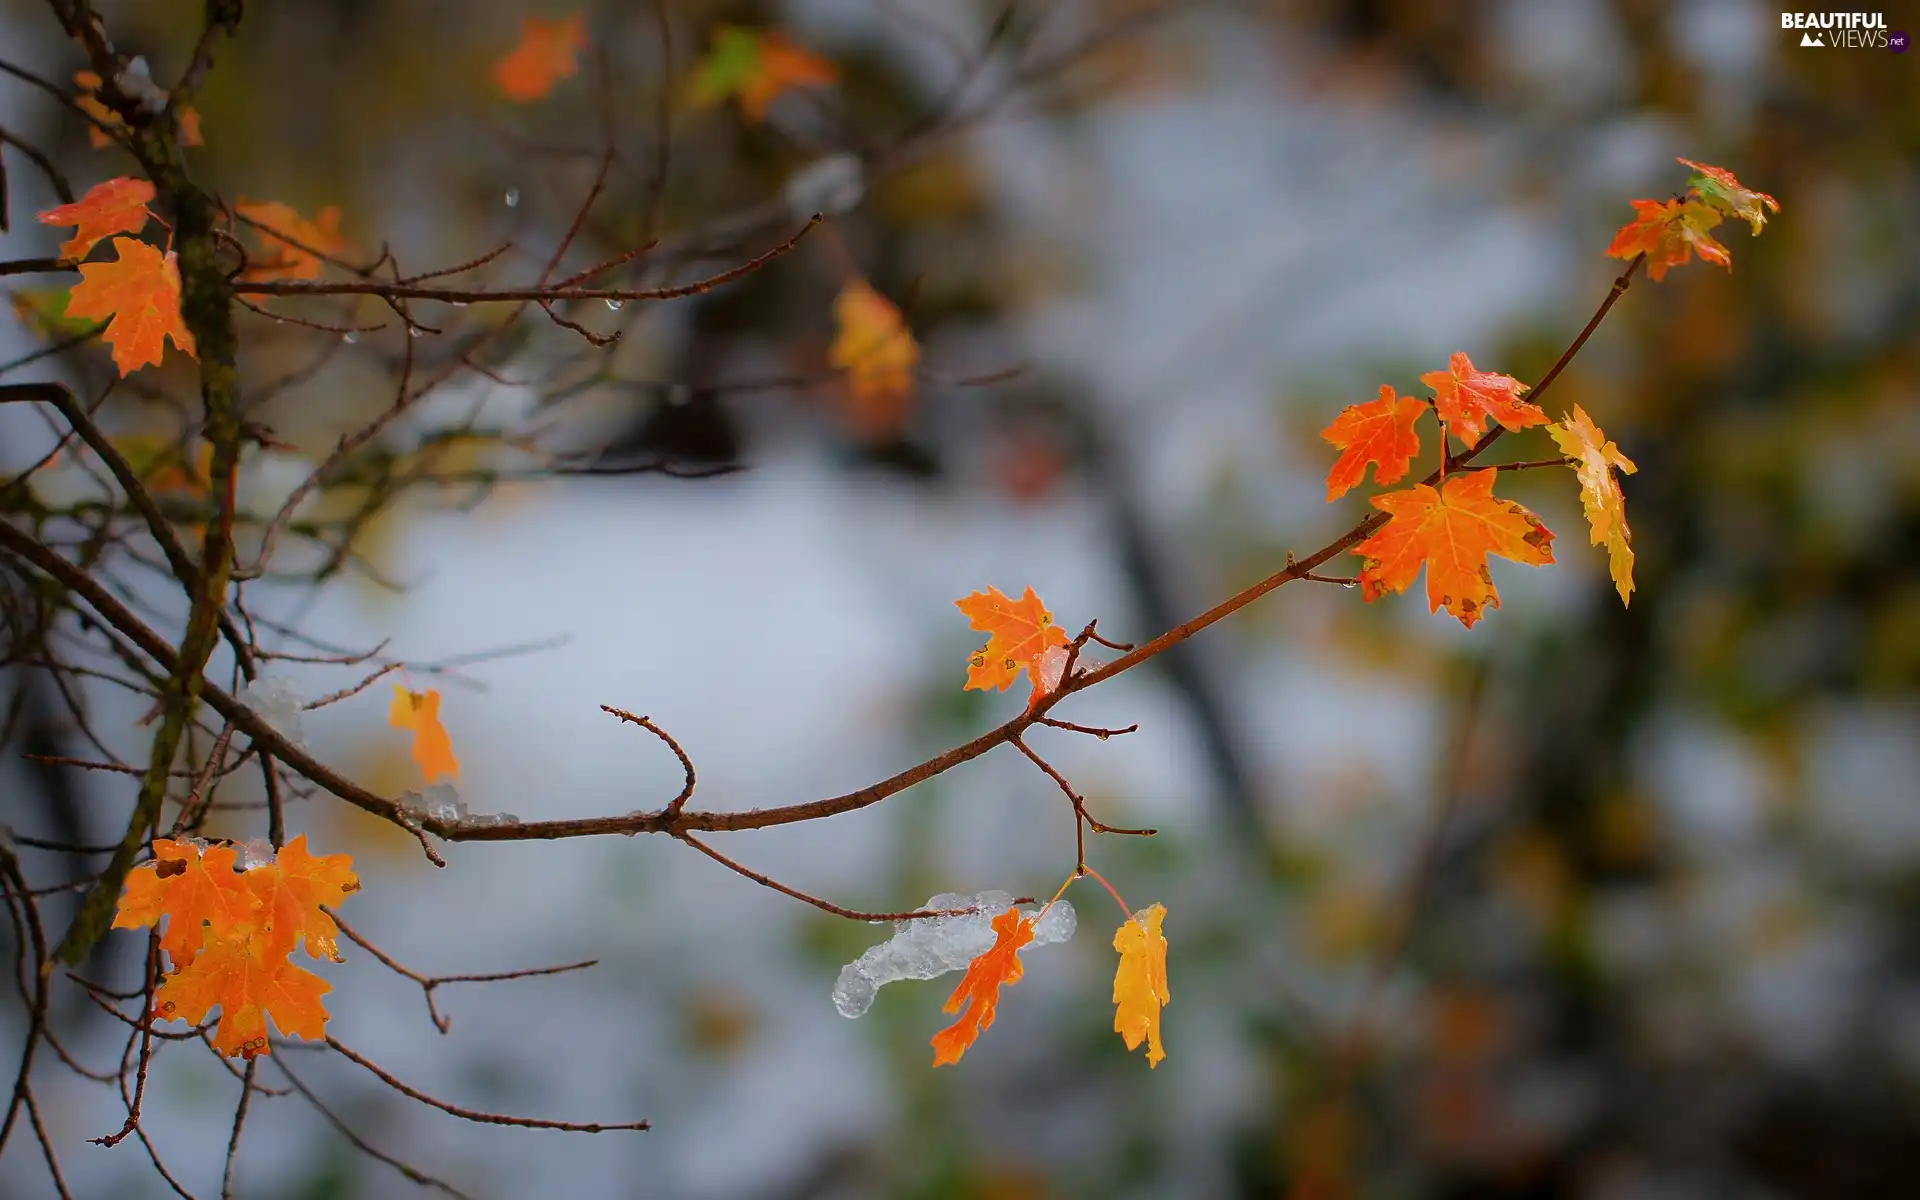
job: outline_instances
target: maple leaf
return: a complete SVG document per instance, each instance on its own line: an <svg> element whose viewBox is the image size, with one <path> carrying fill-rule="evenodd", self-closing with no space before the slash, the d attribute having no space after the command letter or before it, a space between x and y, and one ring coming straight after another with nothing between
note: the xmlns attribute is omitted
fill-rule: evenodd
<svg viewBox="0 0 1920 1200"><path fill-rule="evenodd" d="M180 312L181 283L175 255L128 237L117 237L110 243L117 261L84 263L77 268L83 279L71 289L66 311L67 317L106 319L110 321L102 336L111 348L113 361L123 377L146 364L160 364L167 338L190 356L198 356L194 337L185 325Z"/></svg>
<svg viewBox="0 0 1920 1200"><path fill-rule="evenodd" d="M833 304L837 331L829 352L830 364L848 372L848 419L857 435L873 441L899 433L913 390L913 373L920 351L897 308L863 281L853 280L844 286Z"/></svg>
<svg viewBox="0 0 1920 1200"><path fill-rule="evenodd" d="M1606 545L1609 558L1609 571L1624 604L1630 603L1634 557L1624 510L1624 498L1612 467L1630 475L1638 469L1576 403L1570 418L1548 427L1548 432L1563 453L1577 460L1573 466L1580 484L1584 511L1590 526L1590 545Z"/></svg>
<svg viewBox="0 0 1920 1200"><path fill-rule="evenodd" d="M95 244L116 233L139 233L151 215L146 206L156 196L153 184L125 176L98 183L76 202L55 207L38 214L39 222L56 226L76 225L75 235L60 246L60 255L63 260L76 262L84 258Z"/></svg>
<svg viewBox="0 0 1920 1200"><path fill-rule="evenodd" d="M1068 639L1029 585L1018 602L990 586L983 592L975 592L954 603L970 619L969 629L990 633L989 642L970 659L967 683L962 690L1003 690L1012 684L1018 671L1024 668L1036 689L1042 686L1041 656L1051 647L1066 646Z"/></svg>
<svg viewBox="0 0 1920 1200"><path fill-rule="evenodd" d="M452 749L450 739L439 717L440 692L432 689L418 694L396 685L389 713L389 725L415 732L412 754L429 784L442 775L459 777L459 765Z"/></svg>
<svg viewBox="0 0 1920 1200"><path fill-rule="evenodd" d="M1707 232L1719 224L1723 216L1716 209L1698 200L1688 199L1679 201L1630 200L1636 214L1635 220L1618 230L1606 253L1611 257L1631 259L1642 253L1647 254L1649 274L1657 282L1672 267L1684 264L1694 252L1702 259L1731 269L1730 253Z"/></svg>
<svg viewBox="0 0 1920 1200"><path fill-rule="evenodd" d="M1392 386L1382 384L1376 400L1346 407L1319 435L1342 452L1327 477L1327 501L1333 501L1362 481L1367 463L1375 464L1375 484L1392 484L1403 477L1420 448L1415 425L1429 405L1414 397L1396 397Z"/></svg>
<svg viewBox="0 0 1920 1200"><path fill-rule="evenodd" d="M285 957L302 939L308 957L341 961L337 948L337 925L321 906L334 907L360 886L347 854L315 856L308 851L304 834L289 840L278 852L274 864L249 870L242 877L260 900L261 939L267 953Z"/></svg>
<svg viewBox="0 0 1920 1200"><path fill-rule="evenodd" d="M1510 432L1547 423L1548 417L1536 404L1520 399L1530 388L1509 375L1476 370L1464 351L1451 354L1448 370L1425 373L1419 379L1436 393L1434 403L1436 414L1450 432L1469 448L1477 444L1489 417Z"/></svg>
<svg viewBox="0 0 1920 1200"><path fill-rule="evenodd" d="M120 131L124 129L124 122L119 115L105 105L97 96L101 83L100 75L90 70L75 71L73 78L78 90L75 100L76 106L101 124L89 124L89 143L95 148L102 148L113 144L113 138L106 130ZM192 147L204 145L200 125L200 116L194 108L182 105L178 112L181 133L180 142L182 146Z"/></svg>
<svg viewBox="0 0 1920 1200"><path fill-rule="evenodd" d="M1117 930L1112 943L1121 958L1114 980L1112 1000L1116 1007L1114 1030L1122 1036L1129 1051L1138 1048L1144 1038L1148 1044L1147 1059L1151 1069L1166 1056L1160 1040L1160 1009L1170 1001L1166 967L1167 944L1160 927L1166 910L1158 903L1136 913Z"/></svg>
<svg viewBox="0 0 1920 1200"><path fill-rule="evenodd" d="M992 920L991 927L998 936L994 945L974 958L942 1009L948 1014L961 1013L952 1025L936 1033L930 1042L935 1051L934 1066L954 1064L994 1020L1000 988L1017 982L1024 972L1016 951L1033 940L1033 921L1012 907Z"/></svg>
<svg viewBox="0 0 1920 1200"><path fill-rule="evenodd" d="M576 55L586 45L583 17L576 13L564 18L550 21L529 17L523 18L519 41L507 55L493 65L493 81L503 97L516 102L527 102L544 97L558 81L576 74Z"/></svg>
<svg viewBox="0 0 1920 1200"><path fill-rule="evenodd" d="M163 915L169 920L159 942L175 972L193 963L205 944L246 934L252 926L259 903L243 876L234 870L236 854L232 846L208 846L204 851L194 843L162 838L153 842L154 859L129 871L112 927L134 928L154 925Z"/></svg>
<svg viewBox="0 0 1920 1200"><path fill-rule="evenodd" d="M338 257L345 251L345 244L339 233L340 212L337 206L323 207L311 223L284 203L239 201L234 204L235 211L258 227L254 230L260 243L273 257L261 262L250 262L241 278L253 281L288 279L316 280L322 274L322 255Z"/></svg>
<svg viewBox="0 0 1920 1200"><path fill-rule="evenodd" d="M1693 168L1697 173L1689 179L1689 186L1707 203L1728 214L1749 221L1751 233L1758 236L1767 221L1766 209L1778 213L1780 206L1772 196L1745 188L1732 173L1721 168L1680 158L1678 162Z"/></svg>
<svg viewBox="0 0 1920 1200"><path fill-rule="evenodd" d="M154 993L154 1016L200 1024L214 1006L222 1011L212 1042L220 1054L250 1059L269 1052L267 1020L282 1034L307 1040L322 1040L329 1015L320 998L332 989L325 980L289 962L284 953L271 953L261 938L213 939L189 966L170 975Z"/></svg>
<svg viewBox="0 0 1920 1200"><path fill-rule="evenodd" d="M790 88L831 85L839 80L835 65L791 43L776 32L762 32L724 24L716 30L709 53L696 70L691 91L695 104L708 104L730 96L737 96L744 116L757 123L762 122L773 99Z"/></svg>
<svg viewBox="0 0 1920 1200"><path fill-rule="evenodd" d="M1497 470L1492 468L1447 478L1438 489L1426 484L1371 498L1374 506L1390 514L1392 520L1350 551L1364 558L1359 578L1363 599L1370 602L1388 591L1405 591L1425 565L1430 612L1444 606L1470 629L1488 608L1501 606L1486 563L1489 553L1537 567L1552 562L1551 534L1530 511L1516 503L1491 496Z"/></svg>

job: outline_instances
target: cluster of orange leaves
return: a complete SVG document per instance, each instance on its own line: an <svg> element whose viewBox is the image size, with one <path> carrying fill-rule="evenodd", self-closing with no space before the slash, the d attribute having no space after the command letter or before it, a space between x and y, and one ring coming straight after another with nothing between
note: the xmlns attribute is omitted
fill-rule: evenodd
<svg viewBox="0 0 1920 1200"><path fill-rule="evenodd" d="M269 862L237 870L235 847L162 838L153 842L153 859L129 872L113 925L117 928L151 927L166 919L157 944L167 958L166 975L154 994L153 1017L201 1024L213 1008L221 1010L212 1043L221 1054L249 1058L269 1052L268 1021L280 1034L307 1040L322 1040L329 1015L321 999L331 988L324 980L291 962L289 955L299 945L309 958L338 961L337 926L327 911L360 887L348 855L311 855L303 834L286 843Z"/></svg>
<svg viewBox="0 0 1920 1200"><path fill-rule="evenodd" d="M1491 420L1511 433L1543 424L1576 473L1592 544L1606 546L1611 577L1624 604L1630 601L1634 558L1618 476L1637 469L1578 404L1558 423L1525 397L1528 387L1510 376L1477 370L1465 353L1454 353L1448 369L1420 376L1434 394L1430 400L1399 396L1385 384L1374 401L1347 407L1320 435L1342 452L1326 478L1329 502L1358 484L1371 463L1379 485L1403 479L1420 448L1417 424L1430 409L1448 433L1469 449L1476 445ZM1491 494L1498 471L1489 467L1372 498L1373 506L1391 515L1388 523L1351 550L1364 560L1358 580L1365 601L1407 588L1425 567L1430 612L1444 607L1468 627L1500 602L1486 563L1490 555L1535 566L1552 563L1552 534L1524 507ZM1746 189L1729 171L1680 158L1695 171L1686 196L1667 201L1634 200L1636 219L1618 231L1606 254L1631 260L1644 253L1654 280L1694 255L1730 268L1729 252L1706 233L1728 214L1748 220L1756 235L1778 205L1771 196Z"/></svg>

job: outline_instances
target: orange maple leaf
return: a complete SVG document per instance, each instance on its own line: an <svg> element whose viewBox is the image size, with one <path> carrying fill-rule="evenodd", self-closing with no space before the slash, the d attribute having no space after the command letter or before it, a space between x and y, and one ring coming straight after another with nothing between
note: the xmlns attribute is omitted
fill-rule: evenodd
<svg viewBox="0 0 1920 1200"><path fill-rule="evenodd" d="M261 902L261 936L267 953L285 956L302 940L308 957L341 961L337 948L337 925L321 906L333 907L359 888L359 880L351 868L352 858L345 854L315 856L308 852L305 835L298 835L281 847L271 868L255 868L242 876Z"/></svg>
<svg viewBox="0 0 1920 1200"><path fill-rule="evenodd" d="M1510 432L1547 423L1548 417L1536 404L1520 399L1530 388L1509 375L1476 370L1464 351L1451 354L1448 370L1424 373L1420 380L1435 391L1435 413L1448 430L1469 449L1476 444L1489 417Z"/></svg>
<svg viewBox="0 0 1920 1200"><path fill-rule="evenodd" d="M1000 988L1017 982L1024 972L1016 951L1033 940L1033 920L1011 908L993 919L991 926L998 936L994 945L971 961L962 979L943 1006L943 1012L961 1014L952 1025L936 1033L930 1041L935 1051L934 1067L956 1063L979 1035L993 1024Z"/></svg>
<svg viewBox="0 0 1920 1200"><path fill-rule="evenodd" d="M254 924L259 902L243 876L235 871L236 851L230 846L211 845L203 851L196 843L162 838L153 842L154 859L129 871L112 927L134 928L154 925L163 915L169 920L159 942L175 972L191 964L207 943L238 936L243 939Z"/></svg>
<svg viewBox="0 0 1920 1200"><path fill-rule="evenodd" d="M153 184L125 176L98 183L76 202L55 207L38 214L39 222L57 226L76 225L75 235L60 246L61 259L76 262L84 258L95 244L116 233L138 233L152 215L146 206L156 196Z"/></svg>
<svg viewBox="0 0 1920 1200"><path fill-rule="evenodd" d="M78 90L75 100L76 106L100 123L89 125L89 142L95 149L113 145L113 138L106 130L120 131L124 129L124 120L97 97L97 93L101 85L101 76L90 70L75 71L73 78ZM191 147L204 145L198 112L190 106L181 106L178 113L181 133L180 145Z"/></svg>
<svg viewBox="0 0 1920 1200"><path fill-rule="evenodd" d="M1166 911L1160 903L1136 913L1117 930L1112 945L1121 957L1113 983L1112 999L1116 1007L1114 1030L1122 1036L1129 1051L1138 1048L1144 1038L1148 1044L1147 1059L1151 1069L1166 1057L1160 1038L1160 1009L1170 1001L1166 963L1167 943L1160 929Z"/></svg>
<svg viewBox="0 0 1920 1200"><path fill-rule="evenodd" d="M154 993L154 1016L200 1024L215 1005L222 1011L212 1042L221 1054L249 1059L269 1052L267 1020L282 1034L307 1040L324 1039L328 1014L320 998L332 988L324 979L290 963L284 953L271 953L262 938L213 939L189 966L170 975Z"/></svg>
<svg viewBox="0 0 1920 1200"><path fill-rule="evenodd" d="M346 248L339 232L340 211L337 206L323 207L312 222L300 216L296 210L284 203L239 201L234 204L235 211L256 226L254 232L269 258L249 263L241 278L253 281L288 279L316 280L323 273L322 255L339 258Z"/></svg>
<svg viewBox="0 0 1920 1200"><path fill-rule="evenodd" d="M1420 448L1415 425L1429 405L1414 397L1396 397L1392 386L1382 384L1376 400L1346 407L1319 435L1342 452L1327 477L1327 500L1331 502L1361 482L1368 462L1375 463L1375 484L1392 484L1403 477Z"/></svg>
<svg viewBox="0 0 1920 1200"><path fill-rule="evenodd" d="M452 750L450 739L439 717L440 692L431 689L419 694L395 685L389 713L389 725L411 730L415 733L412 753L429 784L442 775L459 777L459 764Z"/></svg>
<svg viewBox="0 0 1920 1200"><path fill-rule="evenodd" d="M1551 534L1530 511L1518 504L1491 496L1497 470L1491 468L1445 479L1440 488L1418 483L1411 489L1373 497L1372 504L1391 515L1391 521L1350 551L1364 558L1359 578L1363 599L1370 602L1388 591L1405 591L1425 565L1430 612L1443 606L1470 629L1488 608L1501 606L1486 563L1489 553L1537 567L1552 562Z"/></svg>
<svg viewBox="0 0 1920 1200"><path fill-rule="evenodd" d="M970 659L967 683L962 690L1003 690L1012 684L1019 670L1025 669L1037 692L1043 686L1041 658L1052 647L1066 646L1068 639L1029 585L1018 602L990 586L983 592L974 592L954 603L969 619L971 629L990 633L989 642Z"/></svg>
<svg viewBox="0 0 1920 1200"><path fill-rule="evenodd" d="M743 114L753 122L762 122L773 99L791 88L832 85L840 76L835 65L792 43L778 33L724 25L716 29L711 49L696 71L692 87L693 102L702 104L737 95Z"/></svg>
<svg viewBox="0 0 1920 1200"><path fill-rule="evenodd" d="M577 13L551 21L530 17L523 18L519 41L509 53L493 65L493 81L503 97L516 102L526 102L543 98L558 81L576 74L576 57L586 41L583 17Z"/></svg>
<svg viewBox="0 0 1920 1200"><path fill-rule="evenodd" d="M180 313L181 282L174 253L164 254L148 244L123 236L110 242L117 261L85 263L78 268L82 278L70 291L66 315L75 318L111 319L103 335L122 377L147 364L161 363L167 337L181 350L197 358L197 346Z"/></svg>
<svg viewBox="0 0 1920 1200"><path fill-rule="evenodd" d="M1606 253L1611 257L1631 259L1642 253L1647 254L1649 274L1658 282L1671 267L1685 264L1695 252L1702 259L1731 269L1730 253L1707 232L1719 224L1723 217L1718 210L1698 200L1690 198L1678 201L1630 200L1636 214L1635 220L1618 230Z"/></svg>
<svg viewBox="0 0 1920 1200"><path fill-rule="evenodd" d="M1767 221L1766 210L1779 211L1780 205L1771 195L1746 189L1732 173L1722 168L1678 157L1678 162L1693 168L1698 173L1689 180L1689 186L1707 203L1728 214L1749 221L1751 233L1758 236Z"/></svg>
<svg viewBox="0 0 1920 1200"><path fill-rule="evenodd" d="M833 305L837 331L829 352L830 364L848 373L847 419L855 434L870 441L896 435L904 422L913 391L913 374L920 351L897 308L862 280L852 280L843 287Z"/></svg>
<svg viewBox="0 0 1920 1200"><path fill-rule="evenodd" d="M1624 498L1613 468L1630 475L1638 469L1576 403L1570 418L1548 427L1548 432L1563 453L1575 459L1573 466L1580 484L1584 511L1590 526L1590 544L1608 546L1609 572L1624 605L1630 602L1634 556L1630 543L1630 532L1624 513Z"/></svg>

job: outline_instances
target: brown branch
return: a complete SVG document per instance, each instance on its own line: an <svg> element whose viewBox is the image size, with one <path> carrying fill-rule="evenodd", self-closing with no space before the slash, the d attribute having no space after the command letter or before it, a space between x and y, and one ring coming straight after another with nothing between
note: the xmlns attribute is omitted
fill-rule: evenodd
<svg viewBox="0 0 1920 1200"><path fill-rule="evenodd" d="M342 932L352 941L370 953L387 968L417 984L422 988L430 1019L441 1034L449 1033L450 1020L438 1012L433 995L436 988L448 983L498 982L567 973L592 967L599 962L595 959L566 964L492 973L431 976L422 975L404 966L346 923L330 908L323 908Z"/></svg>
<svg viewBox="0 0 1920 1200"><path fill-rule="evenodd" d="M326 1044L345 1057L370 1072L392 1089L410 1098L459 1118L478 1123L553 1130L589 1134L620 1131L644 1131L651 1128L647 1120L612 1124L567 1122L540 1118L519 1117L466 1108L444 1101L411 1087L329 1035Z"/></svg>

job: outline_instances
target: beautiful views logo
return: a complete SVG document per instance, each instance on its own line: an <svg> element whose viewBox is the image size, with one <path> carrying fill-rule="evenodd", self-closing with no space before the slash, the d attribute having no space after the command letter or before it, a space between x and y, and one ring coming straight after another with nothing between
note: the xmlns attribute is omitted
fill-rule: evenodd
<svg viewBox="0 0 1920 1200"><path fill-rule="evenodd" d="M1883 13L1839 12L1822 13L1782 12L1781 29L1801 31L1799 46L1806 47L1890 48L1889 32ZM1902 33L1898 49L1905 49L1905 37Z"/></svg>

